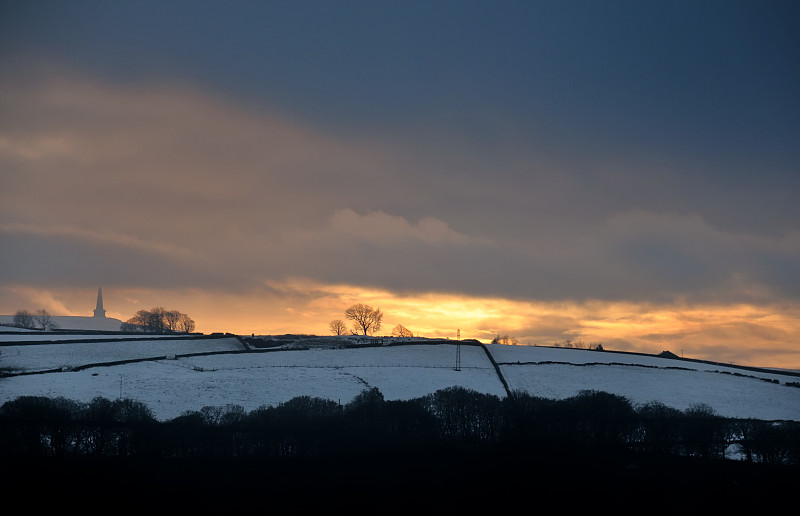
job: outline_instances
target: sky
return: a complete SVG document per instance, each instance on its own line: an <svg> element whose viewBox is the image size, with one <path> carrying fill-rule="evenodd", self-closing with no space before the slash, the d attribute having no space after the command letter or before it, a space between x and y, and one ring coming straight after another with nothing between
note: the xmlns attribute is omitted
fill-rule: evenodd
<svg viewBox="0 0 800 516"><path fill-rule="evenodd" d="M126 320L138 310L161 306L190 314L200 332L328 334L328 324L353 303L365 302L384 311L382 334L401 324L421 336L489 340L507 333L523 345L593 344L624 351L661 352L746 365L800 368L800 97L800 5L790 1L378 1L0 1L0 313L44 309L55 315L91 315L100 286L108 316Z"/></svg>

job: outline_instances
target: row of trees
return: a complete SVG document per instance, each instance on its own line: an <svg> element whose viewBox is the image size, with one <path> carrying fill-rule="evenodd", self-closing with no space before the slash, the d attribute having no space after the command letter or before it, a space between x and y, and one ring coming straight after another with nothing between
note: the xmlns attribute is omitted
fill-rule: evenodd
<svg viewBox="0 0 800 516"><path fill-rule="evenodd" d="M156 307L149 310L139 310L133 317L121 324L121 331L134 332L156 333L160 334L165 333L173 333L178 332L189 333L195 330L195 323L188 315L175 310L168 310L162 307Z"/></svg>
<svg viewBox="0 0 800 516"><path fill-rule="evenodd" d="M39 329L47 331L58 329L58 325L53 321L53 316L43 309L33 312L22 309L16 312L13 319L14 325L21 328L32 329Z"/></svg>
<svg viewBox="0 0 800 516"><path fill-rule="evenodd" d="M381 327L383 314L380 308L374 308L368 304L359 303L353 305L346 309L344 313L345 319L353 321L353 325L352 329L348 329L346 322L340 319L330 321L329 326L330 331L335 335L371 335L378 331ZM413 332L402 325L398 324L392 329L392 336L397 337L414 337Z"/></svg>
<svg viewBox="0 0 800 516"><path fill-rule="evenodd" d="M688 456L715 459L728 458L733 449L747 462L800 465L800 423L729 419L718 417L710 407L698 404L682 412L655 402L635 408L626 398L598 391L585 391L565 400L549 400L518 392L504 399L454 386L423 397L405 401L387 401L376 388L366 390L345 405L326 399L301 396L276 406L264 406L247 413L241 406L205 407L164 422L157 421L146 406L136 401L98 398L87 404L61 398L21 397L0 406L0 456L118 456L199 457L310 457L382 452L410 452L422 449L515 449L574 457L583 453L645 453L663 456Z"/></svg>
<svg viewBox="0 0 800 516"><path fill-rule="evenodd" d="M353 327L349 329L346 322L340 319L330 321L329 329L333 335L372 335L380 329L383 316L382 310L363 303L358 303L347 308L344 313L345 319L353 321ZM519 341L516 337L505 334L497 334L490 343L495 344L518 345ZM395 337L414 337L413 332L399 323L393 329L391 335ZM564 341L564 347L584 347L582 342L574 344L568 339ZM591 344L586 346L587 349L602 349L601 344ZM555 347L560 347L562 343L556 343Z"/></svg>
<svg viewBox="0 0 800 516"><path fill-rule="evenodd" d="M580 349L584 349L602 351L604 350L602 343L583 343L583 341L574 341L570 339L564 339L563 342L559 341L551 343L552 347L560 347ZM507 334L502 335L498 334L492 339L491 344L520 345L520 341L515 336L511 336Z"/></svg>
<svg viewBox="0 0 800 516"><path fill-rule="evenodd" d="M189 333L195 330L195 323L188 315L175 310L168 310L162 307L156 307L150 310L140 310L131 318L121 325L121 331L155 333L161 333L182 332ZM15 326L28 329L39 329L47 331L58 329L58 325L55 322L53 316L43 309L33 312L22 309L15 313L13 320Z"/></svg>
<svg viewBox="0 0 800 516"><path fill-rule="evenodd" d="M347 324L341 319L334 320L329 323L329 329L335 335L345 335L349 334L356 335L368 335L373 334L379 330L382 322L383 314L380 308L374 308L368 304L358 303L347 308L344 313L345 319L353 321L353 329L348 331Z"/></svg>
<svg viewBox="0 0 800 516"><path fill-rule="evenodd" d="M329 329L333 335L372 335L380 330L383 314L380 308L374 308L368 304L358 303L347 308L344 313L345 319L353 321L353 327L349 329L345 320L337 319L329 322ZM603 350L602 345L598 343L584 345L582 341L575 342L566 338L563 343L559 342L554 343L554 347L581 348ZM497 334L490 343L494 344L519 345L520 343L517 337L506 334ZM401 324L397 324L390 333L394 337L414 337L413 332Z"/></svg>
<svg viewBox="0 0 800 516"><path fill-rule="evenodd" d="M498 335L492 339L491 344L519 345L518 339L513 336L509 336L508 334Z"/></svg>

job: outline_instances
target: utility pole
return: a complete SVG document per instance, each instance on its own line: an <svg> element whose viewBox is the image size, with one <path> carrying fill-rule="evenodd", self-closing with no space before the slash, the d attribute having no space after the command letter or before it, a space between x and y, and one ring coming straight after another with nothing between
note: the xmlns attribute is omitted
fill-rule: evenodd
<svg viewBox="0 0 800 516"><path fill-rule="evenodd" d="M456 372L461 370L461 356L460 333L460 329L458 329L457 332L456 358L456 364L455 368Z"/></svg>

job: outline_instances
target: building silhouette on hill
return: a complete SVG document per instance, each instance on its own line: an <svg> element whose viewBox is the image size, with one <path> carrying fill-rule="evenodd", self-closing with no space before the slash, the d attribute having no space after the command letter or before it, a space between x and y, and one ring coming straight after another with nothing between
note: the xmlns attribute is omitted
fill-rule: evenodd
<svg viewBox="0 0 800 516"><path fill-rule="evenodd" d="M57 316L53 318L60 329L88 330L107 331L119 331L122 321L118 319L106 317L106 310L104 307L102 287L98 287L96 302L92 317L70 316Z"/></svg>
<svg viewBox="0 0 800 516"><path fill-rule="evenodd" d="M94 318L105 318L105 314L106 312L104 308L103 308L102 287L98 287L98 291L97 298L96 307L94 310Z"/></svg>

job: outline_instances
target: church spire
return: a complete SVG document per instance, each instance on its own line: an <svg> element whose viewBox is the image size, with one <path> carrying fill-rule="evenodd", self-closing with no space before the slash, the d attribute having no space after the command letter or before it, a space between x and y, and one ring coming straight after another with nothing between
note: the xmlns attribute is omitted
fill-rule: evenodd
<svg viewBox="0 0 800 516"><path fill-rule="evenodd" d="M96 307L94 311L94 318L105 318L105 310L103 307L102 291L102 287L99 287L98 290Z"/></svg>

